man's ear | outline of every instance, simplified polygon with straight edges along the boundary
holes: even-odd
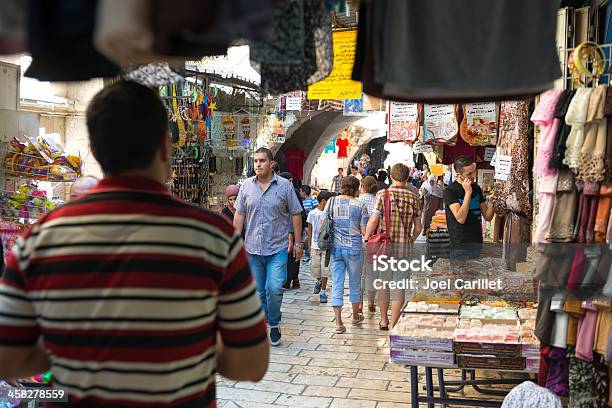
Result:
[[[172,157],[172,153],[171,138],[169,132],[167,132],[162,138],[162,142],[160,145],[160,158],[161,158],[163,162],[170,162]]]

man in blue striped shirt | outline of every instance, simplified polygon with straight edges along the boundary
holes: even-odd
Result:
[[[311,188],[307,185],[302,185],[300,191],[300,195],[302,199],[302,203],[307,214],[311,211],[318,206],[318,200],[311,196],[312,192]]]

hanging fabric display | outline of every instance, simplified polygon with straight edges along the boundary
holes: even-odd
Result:
[[[464,141],[473,146],[488,146],[497,144],[498,116],[498,105],[494,102],[486,102],[482,103],[477,103],[465,104],[463,107],[463,119],[460,128],[460,134]]]
[[[578,89],[569,106],[565,119],[567,125],[572,126],[566,141],[566,146],[565,155],[563,159],[563,164],[568,167],[576,174],[580,163],[580,152],[584,139],[585,129],[585,125],[587,117],[590,98],[593,88],[582,88]]]
[[[587,116],[587,121],[588,125],[585,132],[585,138],[580,150],[580,162],[578,168],[578,172],[577,179],[585,182],[598,182],[603,181],[604,159],[606,147],[607,127],[607,120],[604,113],[607,85],[601,85],[594,90],[591,94]]]
[[[539,175],[544,176],[556,174],[556,169],[549,168],[550,159],[552,156],[555,140],[555,138],[562,120],[555,116],[555,110],[564,92],[560,90],[550,90],[541,95],[540,100],[531,117],[531,121],[535,124],[539,126],[540,130],[538,141],[538,148],[533,170]]]
[[[458,134],[459,130],[457,122],[457,111],[455,105],[441,104],[425,104],[423,109],[424,121],[424,142],[431,144],[454,144],[456,138]]]
[[[573,173],[568,169],[562,169],[559,173],[556,190],[556,196],[554,209],[548,232],[546,239],[551,242],[573,242],[576,235],[576,213],[578,206],[578,194]]]
[[[497,146],[496,178],[493,198],[496,213],[502,215],[510,211],[526,215],[531,213],[531,207],[529,199],[528,151],[529,147],[528,134],[528,103],[524,101],[510,101],[500,103],[500,117],[499,138]],[[507,171],[504,178],[497,177],[502,165],[507,166]],[[500,159],[505,158],[504,164]]]
[[[462,3],[437,0],[415,2],[402,0],[376,0],[359,9],[359,46],[362,50],[357,55],[352,78],[363,83],[365,93],[383,98],[411,102],[444,103],[475,102],[516,99],[520,96],[534,95],[551,88],[555,80],[561,76],[555,38],[558,4],[554,2],[534,2],[530,0],[499,0],[493,4],[486,0],[471,1],[469,8]],[[520,23],[520,30],[516,30],[511,21]],[[427,58],[431,51],[435,50],[436,58]],[[473,70],[475,60],[479,68]]]
[[[93,42],[93,37],[96,15],[97,1],[80,1],[34,0],[29,2],[28,33],[28,50],[34,60],[24,75],[46,81],[79,81],[102,77],[114,77],[120,75],[120,68],[95,49]],[[70,58],[64,56],[68,48],[70,52]]]
[[[419,114],[421,109],[420,105],[412,103],[406,103],[390,101],[389,104],[389,121],[388,142],[398,142],[413,143],[418,139],[420,132]]]

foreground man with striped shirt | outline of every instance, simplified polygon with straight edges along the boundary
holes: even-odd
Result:
[[[104,89],[94,97],[87,111],[87,122],[92,150],[106,176],[93,191],[46,215],[16,243],[0,280],[0,379],[11,379],[33,375],[51,368],[54,385],[67,391],[73,404],[57,406],[100,407],[215,407],[215,371],[232,380],[259,381],[267,371],[269,347],[263,314],[241,239],[221,216],[185,203],[171,196],[164,185],[170,174],[171,149],[166,110],[153,90],[132,82],[118,82]]]

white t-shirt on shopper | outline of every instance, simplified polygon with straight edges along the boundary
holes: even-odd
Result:
[[[318,245],[318,237],[321,225],[324,219],[325,215],[325,211],[321,211],[317,207],[309,212],[307,219],[307,223],[312,225],[312,232],[311,249],[320,249]]]

